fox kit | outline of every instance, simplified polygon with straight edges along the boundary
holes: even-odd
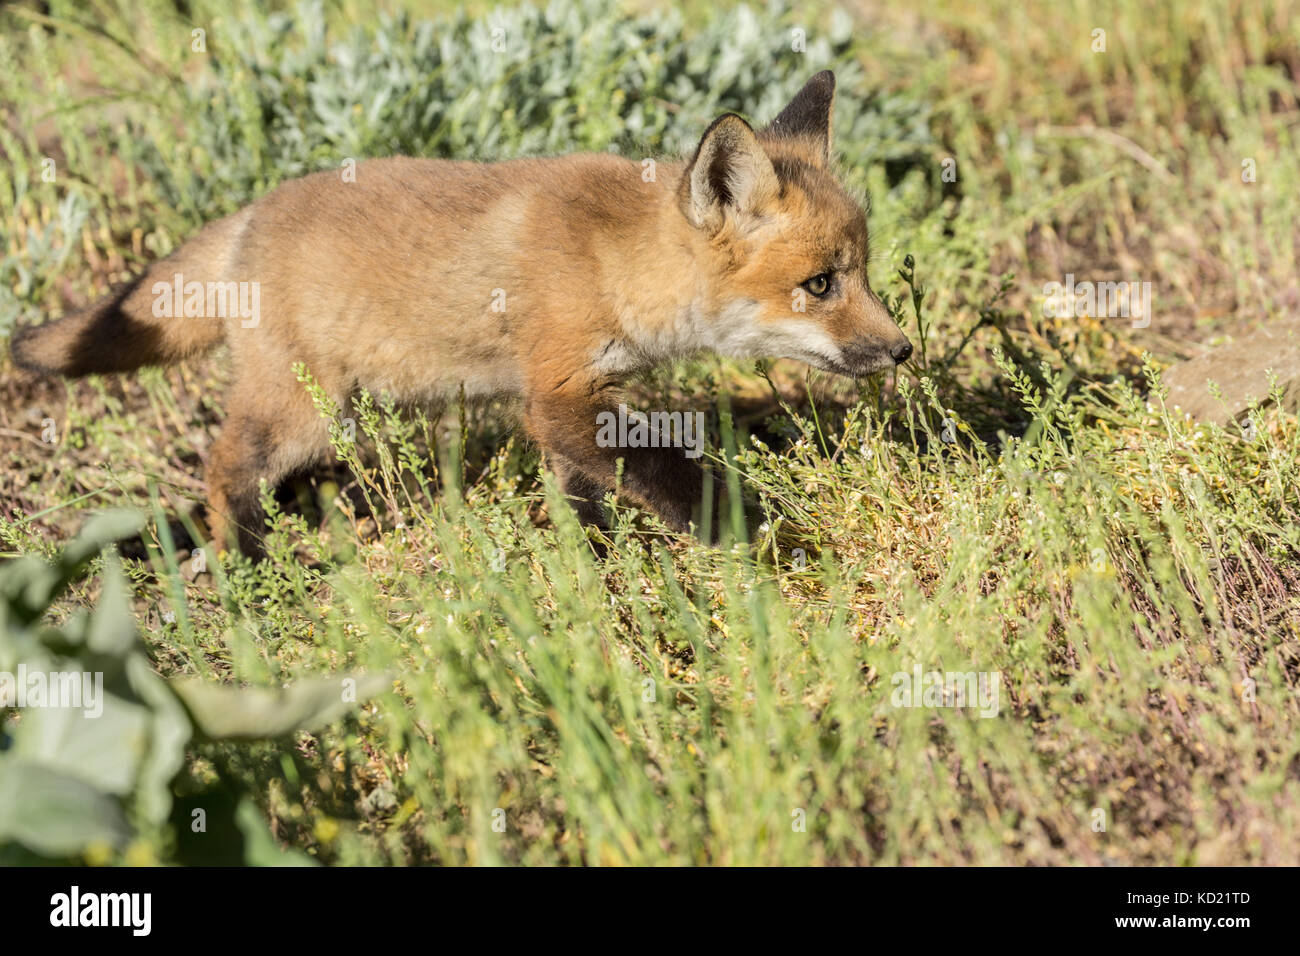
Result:
[[[329,455],[329,430],[291,369],[299,361],[342,408],[360,388],[408,402],[436,402],[464,391],[468,397],[522,396],[524,422],[584,522],[599,523],[623,458],[622,491],[679,530],[688,530],[702,495],[702,470],[682,449],[601,447],[597,417],[614,407],[610,390],[630,375],[669,360],[708,351],[739,358],[785,357],[848,376],[867,376],[906,360],[913,349],[867,282],[868,232],[864,212],[845,192],[830,168],[833,73],[815,75],[768,127],[758,132],[733,113],[710,124],[688,163],[661,163],[651,176],[639,162],[608,154],[481,163],[402,158],[364,161],[348,177],[325,171],[287,182],[233,215],[210,224],[171,255],[85,311],[14,334],[15,363],[36,372],[77,376],[176,362],[228,343],[235,364],[225,426],[209,454],[210,522],[219,543],[232,535],[246,554],[259,554],[259,479],[273,484]]]

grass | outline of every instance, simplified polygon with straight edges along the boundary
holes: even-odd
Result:
[[[480,19],[415,4],[195,5],[187,19],[168,3],[98,2],[93,14],[59,2],[2,11],[0,329],[73,307],[281,180],[346,158],[400,152],[482,158],[573,149],[681,150],[721,108],[765,118],[814,69],[834,64],[841,80],[836,142],[848,184],[871,200],[875,281],[924,350],[905,375],[856,387],[784,362],[759,370],[703,359],[634,385],[642,402],[709,411],[713,454],[759,498],[768,522],[752,542],[716,549],[669,535],[627,509],[598,560],[501,408],[401,414],[376,395],[355,436],[335,435],[340,464],[273,497],[269,561],[196,566],[175,531],[204,500],[203,459],[221,420],[222,361],[82,383],[36,382],[0,372],[1,536],[5,552],[49,554],[95,509],[129,504],[153,516],[142,545],[124,550],[134,609],[159,674],[260,686],[360,670],[392,674],[392,688],[327,730],[266,744],[204,744],[193,752],[178,794],[217,770],[252,794],[277,841],[327,863],[868,864],[1294,864],[1300,861],[1300,499],[1300,423],[1272,405],[1250,411],[1251,428],[1198,426],[1165,407],[1158,384],[1163,364],[1296,307],[1299,22],[1292,4],[997,3],[975,15],[962,4],[664,11],[594,2],[482,11]],[[1145,331],[1118,319],[1043,317],[1040,288],[1065,276],[1152,281],[1157,313]],[[981,674],[998,692],[996,715],[899,697],[917,673]],[[130,845],[89,854],[97,862],[169,862],[177,839],[166,827],[141,826]],[[528,41],[498,63],[476,53],[494,16]],[[98,598],[93,578],[50,612],[61,619]],[[190,52],[194,24],[207,24],[208,55]],[[809,53],[788,52],[793,27],[807,30]]]

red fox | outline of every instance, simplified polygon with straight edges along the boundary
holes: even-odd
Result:
[[[363,161],[348,176],[329,170],[286,182],[235,214],[210,224],[176,251],[83,312],[15,333],[11,347],[17,365],[42,373],[80,376],[176,362],[228,343],[235,364],[225,424],[209,455],[210,522],[219,545],[232,537],[247,555],[260,552],[259,479],[273,484],[329,454],[329,429],[291,369],[300,361],[341,407],[362,388],[406,402],[437,402],[450,396],[523,398],[523,422],[584,522],[599,524],[623,458],[622,491],[678,531],[688,531],[702,497],[703,471],[681,448],[611,447],[597,440],[597,417],[614,407],[611,390],[628,376],[663,362],[707,351],[739,358],[787,357],[846,376],[866,376],[907,360],[913,349],[867,281],[867,217],[834,177],[830,154],[834,75],[828,71],[815,75],[768,126],[757,132],[737,114],[723,114],[708,127],[689,161],[655,164],[602,154],[488,163],[394,158]]]

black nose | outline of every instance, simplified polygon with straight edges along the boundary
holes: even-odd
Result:
[[[913,351],[913,346],[906,340],[891,349],[891,355],[897,365],[906,361],[911,355]]]

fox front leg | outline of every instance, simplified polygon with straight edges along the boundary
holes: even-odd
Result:
[[[686,456],[684,449],[668,447],[606,447],[596,439],[602,414],[618,415],[614,406],[595,398],[596,388],[576,388],[529,397],[524,417],[529,433],[551,457],[566,496],[577,496],[576,508],[585,523],[601,523],[603,508],[596,507],[602,494],[614,488],[619,479],[619,459],[623,462],[621,490],[641,505],[657,514],[672,530],[687,533],[693,521],[698,524],[704,486],[704,472],[698,464]]]
[[[555,475],[562,493],[577,515],[581,524],[607,530],[610,526],[603,498],[609,489],[592,480],[575,464],[567,458],[551,449],[548,453],[546,462]]]

